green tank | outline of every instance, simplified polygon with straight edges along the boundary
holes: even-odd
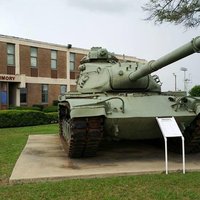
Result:
[[[64,95],[59,96],[59,117],[60,135],[69,157],[75,158],[95,156],[98,149],[99,145],[103,138],[137,140],[163,138],[155,117],[169,117],[174,116],[185,138],[186,152],[200,152],[200,98],[183,95],[181,96],[176,93],[161,92],[161,83],[158,76],[150,74],[151,73],[192,54],[196,52],[200,52],[200,37],[196,37],[195,39],[157,60],[142,64],[138,62],[121,62],[116,58],[114,54],[110,53],[105,49],[98,47],[93,47],[87,56],[83,58],[79,67],[80,74],[77,80],[77,92],[69,92]],[[174,146],[174,150],[179,149],[179,144],[175,142]]]

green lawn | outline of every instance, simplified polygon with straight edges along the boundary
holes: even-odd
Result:
[[[143,199],[148,200],[159,199],[161,200],[166,199],[174,200],[178,199],[183,200],[196,199],[200,200],[200,173],[197,172],[193,173],[187,173],[184,175],[180,173],[175,173],[167,175],[163,174],[158,175],[146,175],[108,178],[72,180],[43,182],[39,183],[20,184],[12,185],[8,184],[8,179],[11,174],[13,167],[27,140],[29,134],[53,134],[58,132],[58,127],[55,123],[54,125],[47,125],[31,127],[0,129],[0,177],[1,181],[0,186],[0,200],[6,199],[85,199],[103,199],[107,200],[122,199]]]
[[[16,161],[25,145],[27,141],[28,137],[28,135],[35,134],[49,134],[54,133],[52,134],[58,133],[58,127],[57,123],[52,125],[32,126],[28,127],[16,128],[6,128],[0,129],[0,181],[3,182],[11,175],[11,173]]]

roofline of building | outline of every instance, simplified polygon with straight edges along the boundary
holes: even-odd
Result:
[[[0,34],[0,38],[9,39],[19,41],[30,43],[44,45],[46,45],[54,47],[62,48],[66,49],[70,49],[73,51],[71,52],[76,51],[83,52],[87,53],[90,49],[81,48],[75,47],[68,47],[73,44],[64,45],[58,44],[47,42],[40,41],[36,40],[23,38],[19,37],[6,35]],[[117,57],[121,59],[125,58],[125,60],[134,60],[139,62],[146,63],[147,61],[148,60],[138,58],[133,56],[124,55],[120,54],[116,54],[114,53]]]

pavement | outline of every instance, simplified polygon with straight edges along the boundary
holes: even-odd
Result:
[[[70,159],[62,148],[60,139],[58,135],[30,135],[26,145],[17,161],[10,178],[10,183],[29,182],[48,180],[68,179],[116,176],[158,173],[165,173],[165,159],[164,148],[149,142],[140,141],[112,142],[103,144],[98,152],[96,157],[79,159]],[[176,171],[182,171],[182,155],[173,153],[168,153],[169,169],[169,173]],[[200,153],[197,154],[190,154],[186,155],[186,171],[200,171]]]

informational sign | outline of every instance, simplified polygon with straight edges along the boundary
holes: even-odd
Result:
[[[165,160],[166,174],[168,174],[168,161],[167,144],[167,138],[170,137],[180,137],[182,140],[182,152],[183,170],[184,175],[185,173],[185,151],[184,138],[178,126],[174,117],[164,118],[159,118],[157,117],[156,119],[158,123],[164,138],[165,142]]]
[[[157,120],[161,130],[165,137],[182,137],[182,134],[174,118],[175,117],[171,117],[169,118],[157,118]]]

